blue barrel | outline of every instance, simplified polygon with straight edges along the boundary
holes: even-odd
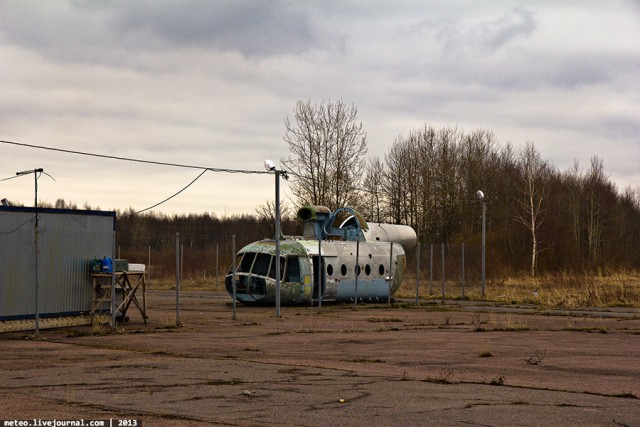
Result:
[[[110,258],[104,257],[102,261],[101,270],[102,273],[112,273],[113,271],[113,263],[112,258]]]

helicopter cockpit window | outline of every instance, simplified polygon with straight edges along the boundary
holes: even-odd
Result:
[[[275,268],[275,258],[273,255],[270,260],[270,265],[268,277],[275,279],[275,273],[276,275]],[[282,275],[284,271],[284,267],[285,259],[286,258],[280,257],[280,270],[281,278],[282,280]]]
[[[297,257],[291,256],[287,258],[287,263],[285,279],[286,282],[301,282],[300,271],[299,258]]]
[[[252,265],[256,254],[247,252],[248,253],[244,253],[241,263],[237,270],[239,272],[243,272],[247,273],[250,272],[251,268]]]
[[[242,254],[238,254],[236,257],[235,263],[236,269],[237,270],[241,262],[243,256]],[[229,270],[229,274],[232,274],[233,272],[233,265],[232,265]]]
[[[270,262],[272,257],[271,255],[262,253],[256,254],[256,258],[251,272],[255,275],[266,276],[268,275],[269,271]]]

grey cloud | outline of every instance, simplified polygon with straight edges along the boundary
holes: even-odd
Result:
[[[330,48],[333,38],[313,21],[313,8],[280,1],[220,1],[186,0],[182,1],[141,1],[44,3],[27,1],[3,3],[0,10],[0,33],[5,40],[36,52],[46,57],[69,62],[111,62],[121,55],[134,54],[148,51],[159,52],[184,48],[209,49],[223,51],[235,51],[249,57],[261,57],[284,54],[295,54],[318,48]]]
[[[147,32],[175,46],[194,46],[240,52],[246,56],[264,56],[289,53],[299,53],[322,45],[326,35],[311,19],[309,8],[297,7],[293,4],[276,1],[212,1],[191,0],[180,2],[171,1],[163,2],[127,2],[125,7],[120,7],[115,18],[116,31],[132,34]]]
[[[519,38],[529,36],[536,30],[537,22],[534,13],[522,8],[515,8],[498,19],[482,22],[468,29],[460,29],[460,23],[452,22],[446,22],[438,25],[438,35],[441,40],[444,54],[456,56],[468,52],[477,52],[484,55],[493,53]]]

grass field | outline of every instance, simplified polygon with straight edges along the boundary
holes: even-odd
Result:
[[[608,275],[569,274],[549,275],[533,278],[525,276],[486,280],[484,300],[502,303],[520,304],[524,303],[544,306],[573,308],[584,307],[612,307],[616,306],[633,307],[640,307],[640,272],[627,272]],[[187,277],[181,280],[181,289],[186,291],[193,290],[223,290],[222,277],[198,275],[193,277]],[[442,300],[442,281],[436,280],[430,283],[422,278],[419,284],[418,297],[422,300]],[[416,298],[416,283],[415,276],[409,275],[405,280],[400,290],[394,295],[398,298]],[[461,284],[456,281],[445,281],[445,299],[463,299]],[[483,300],[480,281],[474,281],[465,286],[464,299],[475,300]],[[176,280],[173,276],[159,279],[152,277],[149,289],[170,289],[175,287]]]

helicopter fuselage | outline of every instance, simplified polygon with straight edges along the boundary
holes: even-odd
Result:
[[[324,301],[346,302],[355,300],[364,301],[385,301],[398,290],[404,278],[406,267],[406,259],[403,247],[397,243],[387,242],[336,241],[330,240],[324,241],[289,238],[280,242],[280,253],[281,277],[280,296],[282,304],[310,304],[320,298]],[[235,294],[238,301],[250,303],[272,304],[275,300],[276,291],[275,268],[275,240],[262,240],[246,246],[237,253],[235,277],[231,270],[225,280],[227,291],[233,295],[234,281],[236,287]]]

